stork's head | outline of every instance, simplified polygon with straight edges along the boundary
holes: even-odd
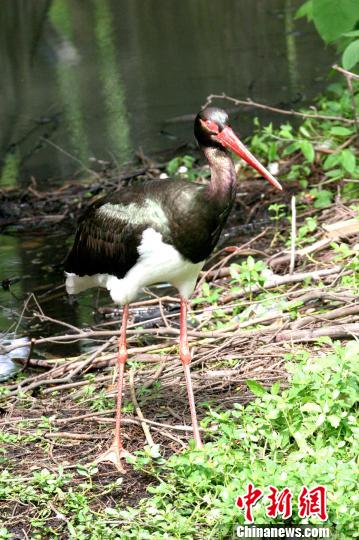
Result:
[[[194,127],[195,136],[199,144],[202,148],[209,147],[216,147],[223,150],[226,149],[230,150],[243,159],[279,190],[283,190],[280,184],[272,175],[251,153],[239,139],[230,126],[229,121],[228,114],[222,109],[214,107],[207,107],[199,112],[195,120]]]

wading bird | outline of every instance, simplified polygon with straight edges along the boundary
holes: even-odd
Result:
[[[160,282],[171,283],[180,293],[180,328],[179,353],[184,371],[196,447],[200,448],[202,444],[199,432],[189,366],[191,361],[187,335],[187,302],[195,287],[196,281],[205,261],[215,246],[235,200],[237,183],[234,165],[228,149],[242,158],[278,189],[282,189],[277,180],[262,166],[237,137],[229,125],[227,112],[219,108],[209,107],[200,112],[195,119],[194,132],[198,143],[210,165],[211,179],[207,186],[180,180],[163,179],[125,187],[94,202],[86,211],[80,220],[74,244],[65,264],[67,293],[76,294],[91,287],[102,287],[108,290],[113,301],[123,307],[121,331],[119,341],[116,422],[114,440],[109,449],[98,457],[96,461],[110,461],[122,472],[121,458],[130,455],[122,446],[120,434],[122,393],[125,363],[127,358],[126,331],[129,304],[133,301],[143,287]]]

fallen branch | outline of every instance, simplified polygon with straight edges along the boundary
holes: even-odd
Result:
[[[338,308],[330,311],[329,312],[316,315],[303,317],[296,320],[291,326],[292,330],[301,328],[319,319],[322,320],[332,320],[338,318],[354,315],[359,313],[359,304],[351,306]]]
[[[350,219],[328,224],[323,224],[322,227],[325,231],[324,237],[310,245],[296,251],[296,257],[303,257],[318,251],[320,251],[327,247],[333,242],[343,237],[354,235],[359,233],[359,223],[357,218]],[[288,263],[291,259],[291,253],[289,253],[284,255],[271,257],[268,261],[271,267],[276,267]]]
[[[357,322],[352,324],[340,324],[333,326],[323,327],[305,330],[285,330],[278,333],[276,337],[275,341],[280,342],[286,341],[297,342],[308,342],[317,340],[320,337],[324,337],[337,338],[359,336],[359,325]]]
[[[67,432],[52,432],[50,433],[46,433],[45,432],[44,437],[49,439],[58,438],[70,439],[79,440],[88,440],[90,441],[96,439],[108,439],[108,434],[87,434]]]
[[[238,291],[228,294],[221,299],[224,304],[230,302],[235,299],[245,296],[247,294],[252,294],[260,291],[282,286],[289,283],[293,283],[305,281],[306,279],[310,279],[314,281],[318,281],[322,278],[330,275],[337,274],[342,270],[342,266],[336,266],[327,269],[298,273],[292,275],[288,274],[284,276],[277,276],[268,280],[262,285],[254,285],[251,289],[243,288]]]
[[[177,424],[173,425],[165,423],[161,423],[144,418],[141,420],[133,418],[126,417],[121,419],[121,423],[130,425],[131,424],[140,426],[144,423],[154,427],[159,427],[172,430],[184,432],[189,432],[193,431],[193,427],[186,425],[179,425]],[[93,420],[97,422],[108,423],[115,423],[115,418],[109,418],[99,417]],[[199,428],[200,431],[205,432],[212,431],[208,428]]]
[[[65,418],[58,418],[51,419],[51,423],[55,425],[62,424],[67,424],[82,421],[92,421],[112,424],[115,423],[115,418],[106,418],[102,415],[110,414],[113,415],[116,411],[116,409],[109,409],[99,412],[91,411],[93,412]],[[126,416],[121,418],[121,423],[125,425],[141,425],[141,422],[157,427],[178,431],[187,432],[193,431],[193,427],[188,425],[173,425],[166,423],[162,423],[147,419],[143,417],[142,420]],[[0,425],[15,424],[25,422],[32,422],[39,423],[39,417],[31,418],[19,417],[17,418],[13,418],[0,422]],[[198,428],[203,432],[211,431],[211,429]],[[64,433],[72,433],[70,432],[53,432],[61,435]],[[101,435],[101,439],[105,436]]]
[[[116,330],[90,330],[88,331],[84,331],[79,334],[66,334],[45,338],[34,339],[34,345],[37,345],[47,343],[59,343],[72,344],[85,339],[95,339],[119,336],[121,332]],[[126,335],[155,334],[153,335],[166,334],[172,334],[179,335],[179,331],[175,328],[168,329],[164,328],[158,328],[160,329],[132,330],[128,330]],[[134,347],[130,350],[133,354],[138,353],[142,353],[166,347],[171,346],[171,342],[167,342],[167,344],[162,344],[161,347],[155,344],[141,347]],[[10,345],[8,346],[0,346],[0,352],[6,354],[19,347],[17,345]]]

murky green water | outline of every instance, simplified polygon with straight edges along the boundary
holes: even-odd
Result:
[[[95,166],[93,159],[122,161],[132,158],[134,152],[140,147],[148,154],[185,141],[192,141],[192,122],[167,123],[171,118],[195,113],[205,101],[207,94],[223,92],[244,99],[248,97],[272,104],[298,104],[311,98],[323,87],[333,53],[325,49],[312,26],[293,18],[301,0],[173,0],[26,0],[5,0],[0,5],[0,64],[1,68],[0,111],[1,184],[27,180],[31,176],[44,183],[50,178],[61,179],[81,170]],[[249,131],[254,111],[241,112],[239,123],[243,134]]]
[[[121,163],[132,158],[139,147],[148,155],[185,142],[193,141],[191,120],[174,122],[172,118],[194,114],[210,93],[225,93],[244,99],[248,97],[273,105],[297,106],[308,101],[324,87],[333,52],[325,48],[312,27],[303,21],[294,21],[294,13],[302,0],[173,0],[3,0],[0,11],[0,189],[18,184],[27,185],[32,176],[42,188],[60,182],[77,173],[88,175],[88,169],[98,166],[96,159]],[[91,320],[97,292],[91,291],[81,296],[78,303],[71,307],[60,287],[63,280],[60,264],[66,252],[66,235],[61,230],[54,234],[44,230],[33,235],[0,233],[0,281],[12,278],[21,279],[9,290],[0,290],[0,332],[29,330],[27,319],[23,317],[18,325],[24,300],[31,292],[35,293],[47,315],[80,325]],[[253,116],[258,115],[267,120],[272,118],[269,113],[247,110],[235,115],[234,125],[244,136],[251,128]],[[31,327],[30,333],[43,336],[52,329],[40,323]],[[55,289],[50,296],[41,294],[51,287]]]
[[[70,303],[64,291],[63,272],[60,265],[67,251],[66,238],[63,234],[53,233],[49,235],[38,232],[36,236],[23,234],[16,236],[0,235],[1,256],[0,281],[9,279],[15,282],[8,288],[0,288],[0,333],[6,333],[21,335],[28,334],[34,337],[47,336],[54,330],[61,332],[61,327],[33,317],[34,312],[39,313],[43,312],[49,317],[70,322],[72,324],[81,326],[84,321],[93,321],[94,309],[96,305],[101,305],[105,298],[102,294],[99,301],[97,297],[97,291],[90,291],[80,296],[74,304]],[[52,348],[61,354],[62,346]],[[78,346],[74,346],[73,351],[78,350]]]

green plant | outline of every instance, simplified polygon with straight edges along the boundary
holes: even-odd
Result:
[[[118,512],[117,519],[123,520],[125,538],[147,538],[152,534],[159,538],[227,538],[235,525],[243,523],[245,517],[235,506],[235,499],[250,481],[263,490],[271,484],[282,490],[287,485],[298,495],[301,486],[323,484],[327,488],[329,520],[326,524],[343,540],[352,538],[358,516],[356,506],[358,500],[355,477],[358,433],[355,405],[357,400],[359,347],[355,341],[344,346],[335,342],[326,355],[311,357],[306,351],[289,356],[290,387],[281,393],[277,382],[269,392],[255,381],[249,381],[248,386],[259,399],[246,407],[236,404],[232,411],[211,411],[201,425],[213,428],[218,427],[214,443],[207,443],[203,452],[192,450],[171,458],[164,465],[167,475],[158,485],[148,488],[153,497],[143,502],[137,510],[132,509]],[[259,522],[272,522],[266,515],[264,506],[258,505],[255,510],[255,519]],[[291,522],[300,523],[298,515],[294,512]],[[148,462],[139,464],[149,471]],[[309,522],[319,523],[314,517]]]
[[[357,131],[353,122],[353,108],[359,109],[359,92],[353,82],[353,94],[341,84],[336,82],[330,85],[326,94],[319,97],[315,104],[315,111],[321,118],[306,118],[297,129],[289,124],[282,124],[279,128],[275,128],[271,125],[264,127],[260,125],[258,119],[255,120],[255,132],[248,144],[254,152],[264,160],[280,159],[282,165],[280,178],[298,182],[307,191],[307,195],[303,197],[303,202],[311,203],[314,198],[314,206],[320,208],[330,204],[334,195],[330,189],[324,188],[325,184],[340,183],[342,197],[349,200],[358,196],[359,186],[357,182],[349,180],[359,177],[359,165],[356,155],[356,150],[351,141]],[[327,116],[338,116],[338,121],[323,119]],[[348,119],[349,123],[340,122],[340,117]],[[307,114],[313,114],[313,110],[303,110]],[[274,212],[273,221],[277,218]],[[275,235],[274,242],[279,237]]]
[[[169,162],[166,168],[168,175],[171,176],[181,175],[185,177],[191,181],[195,181],[198,177],[200,175],[197,170],[195,170],[193,166],[195,162],[195,158],[189,155],[182,156],[176,157]]]
[[[270,220],[274,222],[275,226],[275,229],[273,238],[271,243],[272,247],[277,241],[280,236],[279,228],[280,226],[280,221],[284,218],[286,217],[286,211],[285,213],[286,205],[282,204],[274,203],[268,207],[268,210],[270,214]]]
[[[342,285],[352,288],[355,290],[359,289],[359,257],[357,249],[353,249],[346,244],[342,243],[338,244],[334,241],[331,246],[337,254],[334,258],[334,262],[342,261],[346,262],[344,266],[345,270],[350,270],[349,275],[344,275],[341,280]]]
[[[347,148],[340,152],[329,155],[323,162],[323,170],[329,172],[326,172],[326,177],[333,180],[337,180],[343,178],[347,174],[354,175],[357,166],[356,157],[353,149]]]
[[[255,132],[251,139],[251,147],[254,152],[259,156],[267,158],[269,161],[273,161],[279,158],[278,149],[279,145],[277,140],[274,137],[274,129],[271,123],[266,126],[261,126],[258,118],[256,117],[253,122]]]
[[[300,184],[302,188],[306,188],[308,186],[308,182],[307,178],[310,174],[311,170],[309,166],[306,164],[302,163],[300,164],[295,164],[291,165],[290,170],[287,176],[288,181],[289,180],[294,180],[299,181]]]
[[[215,304],[220,296],[221,290],[222,289],[211,287],[210,283],[204,282],[202,286],[201,293],[201,295],[196,297],[192,302],[194,304],[203,303],[203,302],[211,304]]]
[[[298,9],[296,17],[304,17],[313,22],[319,34],[326,43],[335,42],[340,50],[344,50],[342,56],[342,64],[345,69],[349,70],[358,65],[359,59],[359,32],[358,28],[359,20],[359,10],[357,0],[308,0]]]
[[[302,245],[304,244],[313,242],[314,238],[314,237],[309,234],[312,233],[317,230],[317,219],[314,217],[309,217],[305,219],[305,224],[299,227],[297,233],[297,241],[298,245]]]
[[[285,210],[286,206],[285,204],[281,204],[275,203],[276,204],[271,204],[268,208],[268,209],[271,214],[270,219],[276,223],[276,226],[278,226],[278,222],[286,216],[286,214]]]
[[[160,396],[161,390],[161,381],[156,381],[150,386],[152,387],[148,388],[144,386],[140,386],[137,391],[138,396],[141,397],[149,396],[152,399],[156,399]],[[134,411],[130,411],[128,412],[132,412]]]
[[[297,229],[296,236],[296,243],[297,247],[302,247],[307,244],[311,243],[315,241],[315,237],[312,233],[316,231],[318,226],[316,217],[308,217],[304,219],[304,224],[300,225]],[[286,242],[286,246],[289,248],[291,244],[291,239],[289,238]],[[288,217],[288,221],[291,222],[291,217]]]
[[[334,262],[342,261],[354,257],[352,256],[357,256],[353,251],[353,249],[348,245],[344,243],[339,244],[335,242],[334,241],[331,245],[332,249],[338,254],[334,257]]]
[[[252,256],[248,256],[246,261],[244,261],[240,264],[234,263],[230,265],[230,274],[232,278],[232,284],[239,285],[244,288],[248,288],[251,297],[251,290],[254,285],[262,286],[266,279],[265,275],[263,273],[267,268],[266,264],[261,260],[255,260]],[[237,287],[233,287],[234,292]]]
[[[295,128],[290,124],[284,124],[280,126],[279,133],[279,137],[281,137],[283,141],[287,141],[290,143],[286,145],[282,155],[289,155],[295,152],[300,151],[307,162],[311,163],[314,161],[315,155],[314,147],[311,141],[313,138],[313,133],[310,132],[309,128],[311,125],[308,121],[307,126],[303,125],[299,127],[298,134],[301,138],[296,137],[293,132]]]

